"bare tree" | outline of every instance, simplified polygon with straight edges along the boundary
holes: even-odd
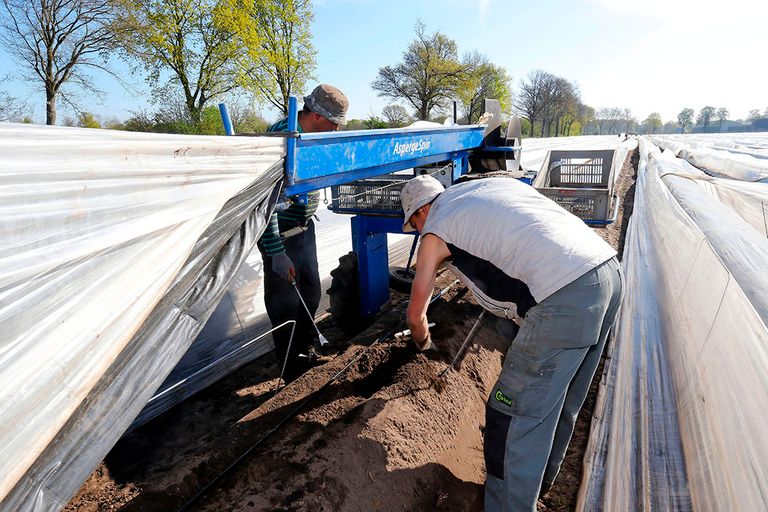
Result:
[[[407,111],[403,106],[395,104],[391,104],[384,107],[382,111],[382,114],[389,127],[401,127],[411,123],[411,118]]]
[[[547,90],[548,99],[545,118],[547,125],[547,134],[552,135],[552,125],[554,124],[554,133],[556,137],[563,134],[563,129],[567,126],[569,127],[577,115],[577,106],[580,102],[579,93],[576,87],[566,79],[559,77],[554,77],[551,81]]]
[[[449,99],[454,95],[465,74],[465,69],[458,59],[456,42],[439,32],[427,34],[423,23],[419,21],[416,25],[416,37],[404,53],[402,62],[394,66],[386,66],[379,69],[377,78],[372,82],[371,87],[378,92],[379,96],[388,97],[395,100],[402,99],[412,105],[419,119],[427,120],[435,109],[445,108]]]
[[[521,83],[516,97],[513,104],[519,114],[530,121],[531,125],[531,133],[534,133],[536,122],[542,120],[547,104],[547,97],[549,84],[554,76],[542,70],[535,70],[530,73]]]
[[[105,69],[103,56],[115,47],[116,21],[121,3],[111,0],[2,0],[5,15],[0,22],[0,42],[27,73],[26,79],[43,82],[46,96],[46,124],[51,125],[56,124],[56,108],[57,98],[68,99],[61,90],[64,84],[69,83],[91,93],[99,94],[92,81],[83,71],[88,68]]]
[[[17,122],[21,120],[23,116],[23,112],[28,108],[26,104],[17,98],[12,96],[4,90],[0,89],[0,122],[5,121]],[[0,77],[0,84],[8,81],[9,77]]]
[[[620,118],[625,122],[625,133],[629,132],[631,127],[637,124],[637,120],[632,113],[631,109],[625,108],[621,110]]]

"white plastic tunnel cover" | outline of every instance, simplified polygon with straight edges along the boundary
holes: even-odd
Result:
[[[630,222],[624,260],[627,283],[615,345],[597,405],[577,510],[655,510],[676,511],[699,510],[766,510],[768,506],[768,446],[765,442],[764,412],[768,406],[768,357],[767,298],[768,238],[747,220],[754,215],[749,206],[731,208],[735,188],[720,180],[715,180],[643,140],[633,215]],[[753,183],[750,193],[768,200],[768,184]],[[719,200],[718,190],[728,190],[724,202]]]
[[[283,139],[185,136],[0,124],[0,333],[0,491],[0,510],[59,510],[118,439],[189,346],[222,295],[233,274],[263,230],[275,189],[282,175]]]

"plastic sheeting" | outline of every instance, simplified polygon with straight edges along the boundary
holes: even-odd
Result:
[[[279,138],[239,138],[180,136],[1,124],[0,131],[0,324],[4,336],[0,342],[0,473],[0,507],[4,510],[59,510],[118,439],[188,348],[262,231],[282,172],[283,140]]]
[[[682,136],[667,136],[652,136],[652,141],[661,147],[673,151],[675,155],[686,160],[696,167],[713,175],[744,181],[763,181],[768,182],[768,158],[759,151],[753,152],[743,152],[716,146],[718,139],[700,139],[694,141]]]
[[[664,154],[643,140],[634,207],[625,248],[626,292],[620,314],[616,341],[598,399],[577,510],[765,510],[768,506],[768,446],[764,441],[763,415],[768,403],[768,333],[764,306],[768,293],[764,269],[768,267],[768,240],[742,216],[717,199],[717,188],[729,187],[704,176],[684,162]],[[753,183],[756,196],[763,193],[765,185]]]

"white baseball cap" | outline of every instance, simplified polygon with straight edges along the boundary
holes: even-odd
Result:
[[[404,186],[400,194],[404,216],[403,232],[411,232],[417,230],[409,222],[411,217],[418,209],[434,200],[438,195],[444,191],[443,185],[436,179],[430,175],[420,175],[408,181]]]

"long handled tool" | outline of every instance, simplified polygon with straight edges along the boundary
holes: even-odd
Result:
[[[450,365],[443,370],[439,375],[438,373],[438,379],[442,378],[448,371],[453,368],[456,363],[461,355],[464,351],[475,333],[481,321],[485,314],[485,309],[480,314],[478,318],[463,343],[454,357]]]
[[[327,339],[320,333],[319,329],[316,324],[314,318],[310,312],[298,289],[295,281],[292,281],[291,283],[299,299],[311,321],[318,335],[319,339],[320,346],[323,347],[329,343]]]

